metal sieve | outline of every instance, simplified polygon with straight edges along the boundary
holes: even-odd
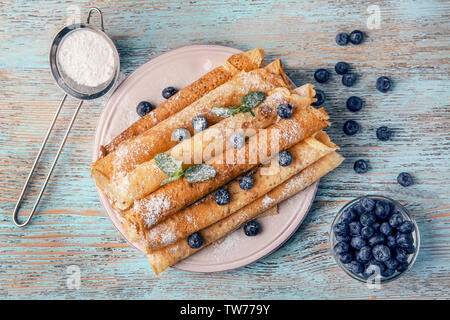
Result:
[[[37,208],[63,148],[75,120],[82,105],[84,100],[90,100],[98,98],[106,94],[114,86],[117,81],[120,69],[120,62],[117,50],[113,42],[104,32],[103,15],[100,9],[94,7],[89,10],[86,23],[73,24],[65,27],[58,32],[53,40],[50,49],[49,59],[51,71],[56,83],[65,93],[55,113],[32,166],[16,204],[12,215],[14,223],[19,227],[25,226],[29,223]],[[80,85],[68,77],[60,67],[58,59],[58,49],[66,37],[73,32],[76,32],[84,28],[89,29],[102,37],[110,45],[114,55],[114,72],[110,79],[96,87],[91,87]],[[25,222],[21,223],[17,220],[17,215],[21,205],[24,195],[38,163],[55,123],[68,95],[80,100],[78,105],[74,112],[58,150],[37,198]],[[91,15],[95,10],[100,16],[101,25],[100,29],[90,24]]]

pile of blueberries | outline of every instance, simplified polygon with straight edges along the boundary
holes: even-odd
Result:
[[[334,251],[337,258],[353,274],[367,278],[378,272],[383,277],[390,277],[397,272],[401,273],[408,269],[409,256],[416,251],[412,234],[415,230],[415,225],[410,221],[403,219],[403,215],[396,208],[393,202],[385,200],[372,198],[365,196],[344,211],[338,221],[333,227],[333,231],[335,239]]]
[[[345,62],[341,61],[337,62],[334,69],[337,74],[342,76],[342,82],[343,86],[352,87],[357,80],[357,75],[350,71],[350,65]],[[359,30],[353,30],[350,34],[344,33],[340,33],[336,35],[336,43],[342,47],[350,43],[354,45],[358,45],[362,43],[364,39],[364,33]],[[346,105],[347,109],[352,112],[357,112],[361,110],[363,106],[363,100],[357,96],[352,96],[347,99]],[[360,126],[358,122],[354,120],[349,120],[344,123],[343,130],[346,135],[352,136],[360,131]],[[391,88],[391,80],[385,76],[381,76],[376,81],[375,88],[382,93],[387,93]],[[390,140],[392,135],[392,130],[386,126],[381,126],[376,131],[376,135],[377,139],[384,142]],[[328,81],[330,77],[330,72],[325,69],[317,69],[314,74],[315,80],[319,83],[324,83]],[[354,162],[354,169],[356,173],[363,174],[369,170],[368,160],[360,159]],[[397,178],[397,182],[401,185],[405,187],[409,186],[413,184],[412,176],[406,172],[401,172]],[[318,106],[324,103],[326,99],[325,93],[321,89],[316,89],[316,95],[317,101],[312,105]]]

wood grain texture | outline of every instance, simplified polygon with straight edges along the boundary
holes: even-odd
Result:
[[[24,229],[13,227],[10,214],[51,117],[62,95],[52,80],[47,61],[48,49],[55,32],[66,23],[70,10],[66,1],[23,1],[1,1],[0,13],[0,298],[26,298],[180,299],[229,298],[336,299],[387,298],[449,298],[450,275],[450,116],[448,83],[449,67],[449,19],[450,3],[446,1],[235,1],[82,1],[71,4],[79,8],[84,19],[88,8],[94,4],[104,10],[106,30],[118,47],[123,72],[128,73],[152,57],[177,47],[193,44],[224,44],[245,50],[259,45],[273,57],[281,57],[296,85],[313,82],[313,71],[321,66],[332,71],[336,61],[348,61],[360,78],[353,88],[343,87],[334,71],[330,82],[317,86],[327,93],[326,109],[334,123],[327,132],[342,148],[346,161],[336,170],[322,179],[313,208],[299,230],[281,249],[258,262],[238,270],[212,274],[194,274],[171,269],[157,277],[152,274],[145,258],[127,245],[104,214],[89,172],[92,142],[102,103],[89,101],[83,107],[31,226]],[[375,291],[345,275],[338,267],[329,252],[328,235],[331,222],[338,209],[351,199],[364,194],[386,195],[404,203],[416,219],[421,233],[422,247],[414,267],[403,277]],[[38,175],[28,199],[33,199],[43,179],[76,104],[69,98],[38,169]],[[333,41],[336,33],[361,28],[367,36],[364,45],[340,47]],[[367,8],[371,4],[379,5],[381,12],[381,29],[367,30]],[[70,264],[81,267],[81,288],[69,289],[66,284]],[[375,79],[388,74],[394,81],[394,89],[385,95],[375,90]],[[359,113],[350,113],[345,107],[345,100],[352,95],[360,95],[366,103]],[[347,119],[356,119],[363,130],[352,138],[343,135],[342,126]],[[375,129],[385,124],[394,129],[393,141],[380,143],[375,136]],[[414,186],[403,188],[396,183],[396,175],[402,171],[412,172],[416,182]],[[354,174],[353,163],[358,158],[369,159],[370,171],[363,175]]]

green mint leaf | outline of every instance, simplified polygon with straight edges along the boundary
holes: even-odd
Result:
[[[266,99],[266,94],[262,92],[258,91],[253,91],[242,97],[241,102],[242,106],[247,108],[252,109],[257,106]]]
[[[180,179],[182,175],[177,175],[170,177],[162,181],[161,186],[165,185],[166,184]]]
[[[216,172],[215,168],[209,165],[205,164],[200,164],[187,168],[185,172],[185,178],[189,183],[200,182],[213,178],[216,176]]]
[[[155,160],[156,164],[161,171],[165,173],[168,177],[180,176],[183,174],[182,161],[178,160],[171,156],[167,154],[163,153],[160,153],[155,156]]]

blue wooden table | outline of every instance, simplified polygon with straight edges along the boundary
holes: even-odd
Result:
[[[450,117],[448,80],[449,72],[449,19],[450,3],[445,1],[272,1],[91,1],[68,4],[64,1],[23,1],[2,1],[0,11],[0,297],[9,299],[26,298],[181,299],[242,298],[285,299],[450,298]],[[146,258],[127,245],[114,228],[100,204],[89,170],[94,133],[103,104],[97,101],[85,103],[32,224],[21,230],[12,224],[11,211],[62,93],[55,85],[48,67],[48,48],[56,31],[80,13],[82,21],[91,5],[99,6],[105,14],[105,28],[118,47],[122,71],[128,74],[152,57],[177,47],[194,44],[220,44],[245,49],[262,46],[272,58],[281,57],[296,85],[311,82],[327,93],[326,109],[334,122],[328,131],[346,159],[342,166],[321,180],[316,200],[306,220],[292,238],[275,253],[247,267],[233,271],[210,274],[196,274],[169,269],[157,278],[149,268]],[[347,276],[338,267],[330,254],[328,239],[330,224],[338,209],[351,199],[364,194],[381,194],[400,200],[411,212],[420,227],[422,244],[418,258],[411,271],[401,278],[378,289],[371,289]],[[33,200],[77,102],[69,98],[38,169],[38,176],[27,199]],[[332,71],[336,61],[348,61],[360,78],[354,87],[342,87],[339,77],[333,71],[331,81],[323,85],[314,82],[313,71],[321,67]],[[336,46],[334,39],[337,32],[349,32],[359,28],[368,35],[363,45]],[[375,79],[385,74],[394,80],[394,89],[385,95],[375,90]],[[350,95],[362,96],[365,107],[359,113],[349,113],[344,104]],[[351,138],[343,134],[342,126],[347,119],[357,120],[363,130]],[[382,142],[375,138],[375,129],[385,124],[395,131],[392,141]],[[396,183],[397,173],[408,171],[414,176],[415,185],[405,188]],[[353,171],[353,162],[360,158],[369,160],[370,172],[360,176]],[[377,4],[380,16],[379,28],[369,29],[367,19],[373,22],[368,6]],[[73,278],[79,273],[81,282]]]

